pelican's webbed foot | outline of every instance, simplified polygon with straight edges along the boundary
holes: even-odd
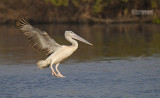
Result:
[[[65,78],[65,76],[60,73],[58,73],[57,76],[63,78]]]
[[[63,78],[64,78],[66,77],[62,75],[58,69],[59,63],[57,63],[55,67],[55,68],[57,72],[57,76]]]
[[[65,78],[65,76],[61,74],[59,70],[58,69],[59,64],[60,63],[56,64],[55,68],[57,72],[57,75],[53,68],[53,64],[50,65],[50,67],[52,71],[52,75],[55,75],[53,76],[58,77]]]
[[[52,76],[53,74],[55,77],[59,77],[58,76],[56,73],[52,72]]]

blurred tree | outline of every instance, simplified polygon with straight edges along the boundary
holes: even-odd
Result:
[[[50,1],[53,5],[58,7],[59,6],[68,6],[69,0],[45,0],[48,4]]]

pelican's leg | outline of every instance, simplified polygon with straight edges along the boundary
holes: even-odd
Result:
[[[64,78],[65,76],[62,75],[58,69],[58,67],[60,63],[57,63],[55,67],[55,68],[57,72],[57,76],[60,77]]]
[[[51,63],[50,67],[52,71],[52,75],[55,75],[53,76],[58,77],[53,68],[53,63]]]

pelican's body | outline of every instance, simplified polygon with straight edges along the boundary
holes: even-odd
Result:
[[[56,64],[59,63],[71,55],[72,55],[72,53],[79,47],[77,46],[63,46],[61,47],[56,51],[49,56],[46,60],[51,63],[51,62],[55,62],[52,64]]]
[[[78,48],[78,44],[74,46],[64,46],[64,45],[60,47],[58,48],[60,49],[58,49],[47,58],[45,59],[47,60],[40,60],[37,64],[40,69],[46,68],[46,67],[50,66],[50,67],[52,71],[52,75],[55,75],[57,77],[64,77],[59,71],[58,69],[59,63],[71,55],[72,55],[73,52]],[[53,68],[53,64],[56,64],[56,71],[59,73],[57,74],[56,74]]]
[[[61,61],[62,61],[71,55],[78,48],[78,44],[76,40],[73,39],[75,39],[79,40],[87,44],[92,45],[92,44],[87,41],[74,33],[71,31],[65,31],[65,37],[70,43],[71,41],[71,46],[61,45],[60,45],[57,43],[52,39],[49,36],[46,32],[40,30],[35,28],[29,24],[25,18],[21,17],[17,23],[17,26],[21,28],[19,29],[22,30],[27,38],[32,44],[36,49],[43,51],[48,55],[49,55],[45,60],[41,60],[37,62],[38,67],[41,69],[45,68],[50,66],[50,67],[52,71],[52,75],[55,75],[57,77],[66,77],[59,72],[58,67]],[[53,68],[53,64],[57,64],[55,66],[56,73]]]

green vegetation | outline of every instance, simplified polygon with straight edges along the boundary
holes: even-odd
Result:
[[[157,4],[157,0],[151,0],[151,7],[153,8],[157,8],[158,7]]]
[[[98,13],[102,12],[104,7],[105,7],[106,3],[105,5],[104,0],[96,0],[94,4],[93,5],[93,12]]]
[[[54,6],[58,7],[59,6],[68,6],[69,0],[45,0],[46,4],[47,3],[51,2]]]
[[[153,23],[160,24],[160,17],[155,16],[153,22]]]

